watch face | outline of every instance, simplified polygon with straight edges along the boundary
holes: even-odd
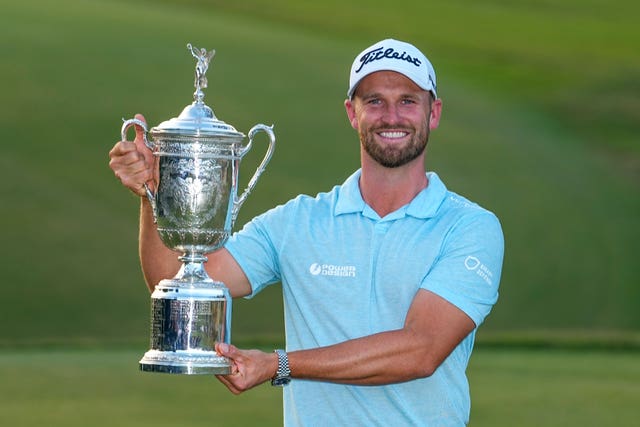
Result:
[[[282,377],[280,378],[273,378],[271,382],[273,386],[284,386],[290,383],[291,379],[292,378],[286,377]]]

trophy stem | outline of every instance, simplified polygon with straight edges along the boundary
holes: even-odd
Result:
[[[183,253],[179,258],[179,260],[183,262],[196,263],[204,263],[208,261],[208,258],[203,254],[199,252],[187,252]]]
[[[207,257],[201,253],[191,252],[187,252],[178,258],[183,264],[173,280],[179,282],[180,284],[193,286],[205,284],[209,286],[214,282],[207,273],[204,267],[204,263],[208,261]]]

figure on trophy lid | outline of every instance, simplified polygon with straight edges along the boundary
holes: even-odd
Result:
[[[208,83],[205,75],[208,69],[211,60],[215,54],[215,49],[207,52],[207,50],[203,48],[198,48],[194,46],[189,43],[187,47],[197,61],[195,72],[195,80],[194,84],[198,92],[201,88],[206,88]]]

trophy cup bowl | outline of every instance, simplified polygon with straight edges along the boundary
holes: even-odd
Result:
[[[249,132],[249,142],[243,146],[244,134],[216,118],[211,108],[204,104],[202,88],[208,83],[204,74],[215,51],[194,48],[189,43],[188,48],[197,60],[194,102],[186,107],[178,117],[164,122],[148,131],[144,122],[135,119],[125,120],[121,130],[122,141],[126,139],[127,128],[135,124],[144,128],[145,143],[154,153],[155,190],[145,184],[146,195],[152,208],[159,235],[164,245],[182,255],[178,258],[183,263],[175,278],[160,280],[151,296],[151,331],[150,348],[139,362],[142,371],[184,374],[227,374],[231,372],[231,365],[228,359],[217,354],[214,347],[217,342],[231,343],[231,296],[225,284],[209,277],[205,270],[206,254],[223,246],[230,234],[239,210],[271,158],[275,145],[275,138],[272,128],[261,124],[255,125]],[[251,149],[255,135],[262,131],[269,136],[269,145],[263,159],[242,194],[238,197],[239,168],[242,157]],[[152,137],[150,141],[146,137],[150,133]]]

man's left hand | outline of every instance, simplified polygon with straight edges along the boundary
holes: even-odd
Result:
[[[232,345],[224,343],[218,343],[215,348],[219,355],[229,358],[232,364],[232,373],[227,375],[216,375],[219,381],[223,383],[231,392],[237,395],[269,380],[274,377],[278,367],[278,359],[276,353],[267,353],[257,350],[241,350]]]

